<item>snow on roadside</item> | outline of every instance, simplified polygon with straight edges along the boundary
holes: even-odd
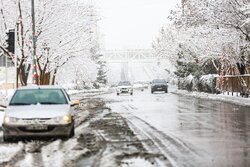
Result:
[[[151,163],[150,162],[145,160],[146,159],[138,158],[134,158],[132,159],[127,159],[126,161],[126,159],[122,161],[122,163],[121,167],[143,167],[141,166],[146,167],[153,167],[156,165]]]
[[[212,100],[217,100],[225,102],[227,102],[239,105],[246,106],[250,106],[250,98],[245,98],[238,96],[227,95],[226,93],[224,94],[212,94],[201,92],[189,92],[185,90],[177,90],[172,93],[174,93],[189,96],[195,97],[196,98],[200,98]]]
[[[104,88],[100,89],[90,89],[86,90],[88,89],[78,90],[66,90],[68,94],[73,95],[71,94],[84,93],[96,93],[105,92],[109,90],[109,88]]]
[[[0,111],[0,128],[2,125],[4,116],[4,112],[3,111]],[[0,109],[1,110],[1,106]]]
[[[70,166],[70,164],[74,161],[78,159],[82,156],[86,154],[88,154],[89,150],[86,148],[82,148],[77,141],[76,137],[65,142],[60,141],[62,140],[57,140],[46,146],[42,148],[42,155],[43,163],[44,167],[59,166]]]
[[[0,164],[2,164],[8,162],[21,152],[23,151],[23,147],[24,147],[22,143],[17,143],[19,144],[14,144],[0,145]]]

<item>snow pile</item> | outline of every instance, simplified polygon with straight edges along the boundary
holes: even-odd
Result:
[[[23,144],[19,143],[20,144],[15,144],[11,145],[13,144],[7,145],[0,145],[0,164],[2,164],[8,162],[21,152],[23,151]]]
[[[122,154],[123,153],[122,151],[118,151],[106,150],[104,154],[104,156],[102,156],[100,163],[101,165],[102,163],[102,167],[111,167],[118,166],[116,162],[116,157]],[[107,152],[109,153],[106,153]]]
[[[0,128],[2,125],[4,116],[4,112],[3,111],[0,111]],[[1,106],[0,109],[1,110]]]
[[[250,106],[250,98],[244,98],[239,96],[235,96],[224,94],[212,94],[201,92],[189,92],[185,90],[176,90],[176,91],[172,93],[174,93],[197,98],[200,98],[212,100],[216,100],[226,102],[232,103],[238,105],[246,106]]]
[[[2,126],[4,114],[4,109],[6,108],[0,107],[0,128]],[[0,91],[0,104],[4,105],[5,103],[5,99],[6,99],[4,94]]]
[[[123,163],[122,167],[143,167],[141,166],[146,167],[153,167],[156,165],[151,163],[150,162],[145,160],[146,159],[138,158],[134,158],[132,159],[124,160]]]
[[[42,157],[44,162],[44,166],[46,167],[57,166],[70,166],[70,164],[74,161],[78,159],[82,156],[88,153],[89,150],[86,148],[81,148],[78,143],[76,138],[72,139],[71,139],[65,142],[63,142],[60,140],[58,140],[42,148]]]
[[[85,94],[99,93],[108,92],[109,90],[109,88],[103,88],[99,89],[90,89],[76,90],[67,90],[67,92],[70,96],[71,95],[79,93],[87,93]]]

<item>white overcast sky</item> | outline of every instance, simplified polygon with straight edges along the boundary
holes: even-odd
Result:
[[[174,9],[176,5],[181,0],[98,0],[97,6],[98,6],[101,18],[100,25],[100,30],[103,36],[103,40],[105,49],[135,49],[139,48],[146,49],[151,48],[152,40],[157,36],[159,31],[162,26],[167,24],[167,17],[172,9]]]

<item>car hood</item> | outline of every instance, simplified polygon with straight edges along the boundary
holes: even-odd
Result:
[[[19,106],[8,106],[5,113],[6,116],[18,118],[50,118],[57,117],[65,115],[70,114],[70,105],[66,104],[62,104],[64,105],[37,105]]]

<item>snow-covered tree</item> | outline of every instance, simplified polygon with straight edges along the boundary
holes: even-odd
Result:
[[[183,58],[187,61],[197,61],[201,65],[208,62],[212,62],[217,70],[220,71],[220,64],[217,63],[225,53],[225,47],[230,47],[233,52],[234,56],[227,56],[230,60],[230,64],[242,63],[241,55],[242,53],[240,47],[242,44],[242,31],[238,31],[237,25],[241,25],[242,21],[239,16],[239,12],[246,2],[240,0],[236,0],[233,4],[226,0],[217,1],[196,0],[182,0],[182,6],[171,12],[169,18],[172,22],[172,25],[164,29],[162,29],[156,41],[153,45],[158,57],[163,55],[169,57],[174,62],[179,59],[180,48],[184,49],[182,50]],[[233,18],[230,26],[226,23],[226,18],[228,23]],[[244,19],[247,19],[246,14],[244,14]],[[227,5],[225,10],[223,5]],[[235,2],[240,1],[238,5]],[[246,34],[244,38],[248,38]]]
[[[197,76],[197,69],[200,74],[216,73],[222,75],[243,74],[247,72],[246,69],[247,62],[249,63],[250,56],[249,38],[250,26],[249,22],[250,11],[249,7],[250,1],[248,0],[182,0],[181,6],[177,6],[177,8],[170,13],[169,17],[171,24],[161,29],[159,35],[153,43],[153,47],[157,56],[169,58],[176,67],[176,74],[180,77],[186,77],[190,75]]]
[[[71,0],[64,1],[54,0],[40,0],[35,3],[36,30],[35,34],[37,35],[37,62],[38,74],[40,75],[39,84],[52,84],[56,81],[55,76],[61,68],[65,68],[70,59],[77,58],[84,60],[91,58],[91,54],[92,45],[94,45],[92,31],[95,23],[92,21],[94,16],[92,14],[95,10],[95,8],[91,2]],[[0,0],[0,50],[4,52],[6,56],[10,57],[14,62],[14,55],[8,52],[5,48],[5,32],[7,29],[14,28],[17,24],[18,42],[18,55],[17,59],[18,69],[18,73],[20,80],[23,85],[26,86],[29,72],[34,67],[31,67],[32,61],[32,48],[30,38],[32,36],[31,25],[31,5],[29,0],[17,1],[15,0]]]
[[[107,74],[106,76],[107,71],[106,66],[106,62],[102,60],[102,57],[104,56],[100,55],[99,55],[97,63],[98,67],[97,69],[98,69],[96,81],[95,80],[94,87],[97,88],[104,87],[107,83]]]

